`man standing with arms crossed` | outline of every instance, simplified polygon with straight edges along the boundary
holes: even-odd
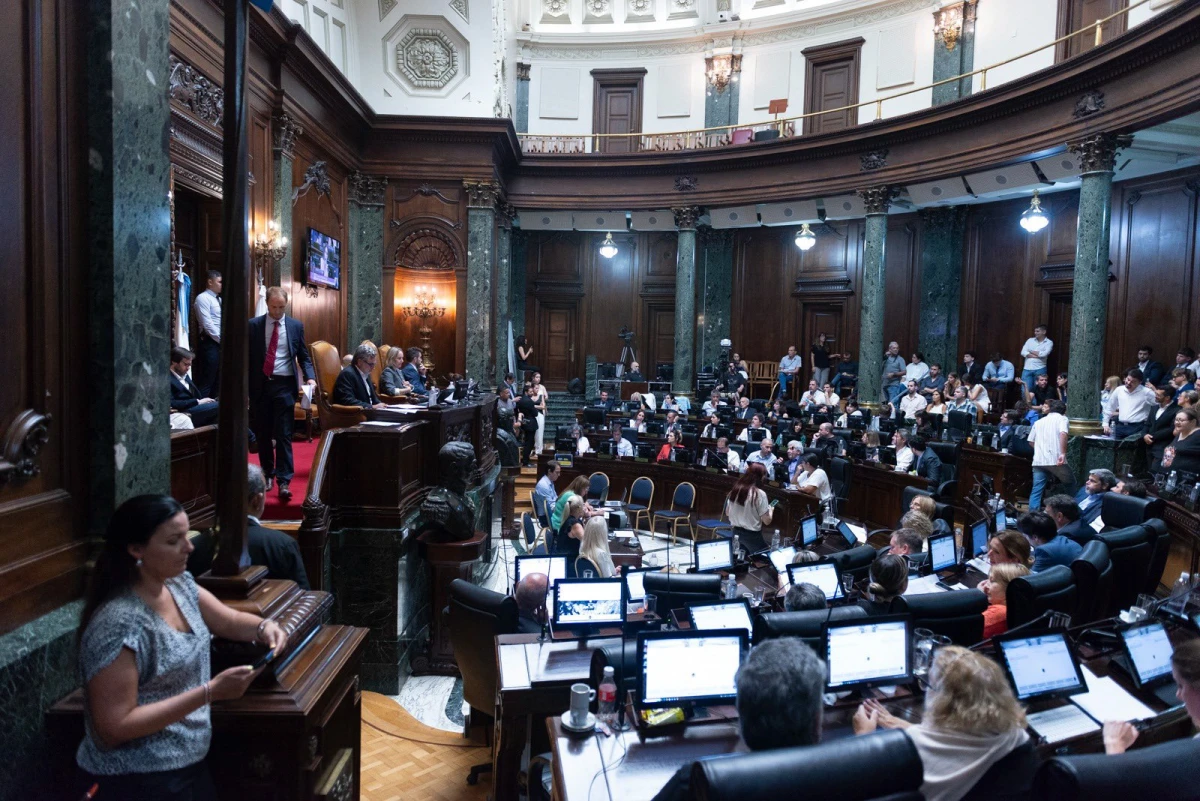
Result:
[[[222,307],[220,296],[222,289],[222,277],[220,271],[208,270],[206,276],[206,289],[194,299],[193,308],[199,327],[199,332],[193,368],[193,376],[194,382],[202,395],[208,398],[215,398],[219,393],[219,378]]]
[[[1047,327],[1040,323],[1034,330],[1034,336],[1026,340],[1020,351],[1024,361],[1021,379],[1025,386],[1029,391],[1033,390],[1037,376],[1047,374],[1047,359],[1053,348],[1053,342],[1046,337]]]

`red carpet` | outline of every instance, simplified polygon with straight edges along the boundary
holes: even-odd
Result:
[[[313,459],[320,439],[315,437],[312,442],[293,441],[294,475],[289,486],[293,497],[286,503],[281,501],[275,488],[268,492],[263,516],[263,520],[299,520],[303,518],[302,506],[307,493],[307,486]],[[250,454],[250,459],[259,464],[257,454]]]

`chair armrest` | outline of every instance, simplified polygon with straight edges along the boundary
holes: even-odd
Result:
[[[952,480],[941,483],[937,488],[935,492],[935,497],[947,503],[946,499],[952,499],[956,497],[957,485],[957,480]]]

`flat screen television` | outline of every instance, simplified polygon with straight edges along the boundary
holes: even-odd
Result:
[[[340,264],[341,242],[310,227],[306,244],[305,261],[305,282],[310,285],[315,285],[340,290]]]

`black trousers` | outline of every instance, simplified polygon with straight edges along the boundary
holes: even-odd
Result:
[[[264,475],[268,478],[274,477],[278,482],[290,482],[294,473],[294,467],[291,438],[294,419],[294,406],[297,395],[296,380],[294,376],[269,378],[264,384],[261,392],[251,405],[252,429],[258,444],[258,455]]]
[[[206,335],[202,334],[198,338],[192,370],[194,382],[203,397],[215,397],[219,392],[220,347],[218,343]]]
[[[193,765],[173,770],[148,773],[94,776],[81,770],[81,788],[74,797],[81,797],[93,784],[98,785],[97,801],[180,801],[217,801],[217,795],[206,760],[201,760]]]
[[[531,428],[522,427],[522,451],[522,462],[525,464],[531,463],[535,446],[535,440],[537,428],[535,426]]]

